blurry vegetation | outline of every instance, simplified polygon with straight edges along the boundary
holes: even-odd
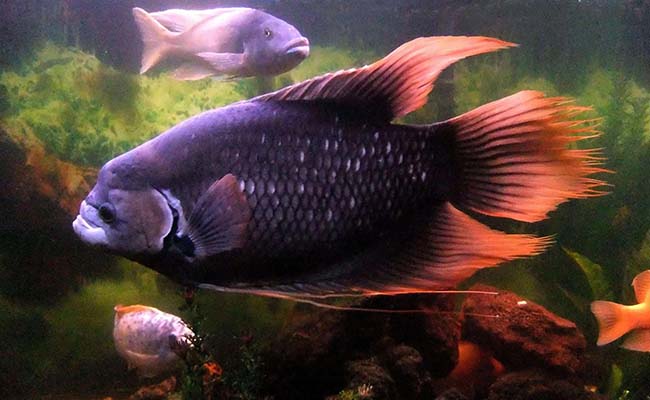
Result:
[[[256,95],[261,83],[253,78],[238,81],[204,80],[184,82],[173,80],[166,73],[151,77],[126,74],[103,65],[93,56],[71,48],[61,47],[48,42],[36,51],[33,62],[18,70],[0,72],[0,116],[5,113],[5,118],[0,121],[1,126],[11,134],[18,135],[32,132],[45,143],[47,149],[61,158],[79,164],[97,166],[173,126],[182,120],[206,110],[229,104]],[[275,86],[280,87],[329,71],[366,63],[373,59],[368,52],[360,54],[338,49],[313,47],[311,56],[295,70],[276,78]]]
[[[355,389],[347,389],[342,391],[338,393],[336,397],[332,398],[332,400],[361,400],[365,399],[372,398],[373,394],[372,387],[373,386],[365,384],[360,386]]]

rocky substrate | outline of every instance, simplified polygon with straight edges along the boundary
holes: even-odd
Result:
[[[264,376],[263,393],[270,398],[295,399],[315,398],[422,399],[457,400],[464,399],[515,400],[520,399],[593,400],[606,398],[585,388],[594,387],[602,380],[602,369],[586,355],[586,340],[575,324],[552,313],[541,306],[508,292],[485,286],[475,286],[472,290],[500,292],[496,295],[474,294],[466,296],[458,313],[457,296],[439,295],[417,295],[394,297],[378,297],[365,300],[360,306],[366,308],[396,310],[418,309],[428,313],[405,313],[320,310],[300,317],[290,323],[281,336],[263,353]]]

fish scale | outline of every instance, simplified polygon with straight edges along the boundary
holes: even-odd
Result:
[[[365,126],[343,119],[334,110],[328,111],[305,104],[279,103],[258,104],[257,123],[274,127],[263,131],[248,128],[248,119],[231,120],[227,129],[216,134],[207,130],[196,133],[194,141],[200,141],[206,136],[204,151],[219,155],[209,164],[215,169],[213,174],[205,174],[206,186],[225,172],[234,174],[252,210],[252,221],[249,229],[250,239],[246,247],[251,257],[275,256],[291,251],[308,252],[316,246],[327,245],[329,252],[340,241],[346,241],[378,232],[377,228],[397,222],[405,211],[444,200],[449,174],[449,154],[430,128],[389,125],[383,126]],[[221,110],[225,114],[239,116],[235,105]],[[300,118],[306,111],[317,118],[301,123]],[[168,142],[164,146],[178,147],[173,143]],[[211,117],[219,120],[219,114]]]
[[[602,182],[589,176],[602,171],[597,150],[575,150],[569,144],[595,133],[588,120],[573,119],[585,108],[573,106],[565,98],[549,98],[538,92],[523,91],[485,105],[449,120],[422,126],[394,124],[394,120],[422,106],[442,69],[462,58],[513,46],[497,39],[482,37],[432,37],[414,39],[372,65],[326,74],[265,95],[197,115],[106,164],[99,173],[98,182],[81,206],[73,227],[82,240],[126,256],[183,283],[220,290],[289,297],[413,293],[454,287],[480,269],[542,252],[552,241],[547,237],[505,233],[490,229],[461,210],[527,222],[541,221],[560,204],[572,198],[599,196]]]

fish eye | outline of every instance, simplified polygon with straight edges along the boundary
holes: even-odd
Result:
[[[98,210],[100,218],[106,223],[112,223],[115,219],[115,211],[112,205],[108,203],[105,203],[100,206]]]
[[[268,28],[264,28],[264,34],[265,38],[270,39],[272,38],[273,34],[273,32]]]

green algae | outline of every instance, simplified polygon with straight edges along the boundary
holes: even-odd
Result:
[[[0,73],[1,103],[5,116],[0,122],[9,133],[18,135],[31,132],[46,145],[47,150],[62,159],[89,166],[96,166],[164,131],[176,124],[203,111],[226,105],[258,94],[260,83],[254,79],[231,81],[206,79],[197,81],[176,81],[165,73],[150,77],[127,74],[104,65],[91,54],[46,42],[35,53],[32,61],[19,70]],[[274,84],[277,88],[327,72],[363,64],[374,59],[369,52],[355,52],[328,47],[313,47],[311,56],[296,69],[277,78]]]
[[[0,82],[7,90],[7,100],[11,107],[9,115],[2,119],[2,126],[11,134],[29,131],[45,143],[47,149],[62,159],[85,165],[96,166],[167,129],[180,121],[205,110],[228,104],[243,99],[239,83],[208,80],[192,82],[176,81],[164,74],[153,77],[126,74],[103,65],[92,55],[73,49],[46,43],[36,53],[33,61],[20,70],[3,72],[0,76]]]

